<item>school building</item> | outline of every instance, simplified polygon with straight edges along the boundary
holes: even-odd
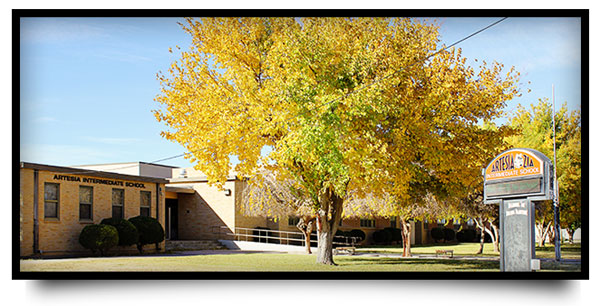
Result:
[[[240,239],[236,234],[252,234],[252,229],[259,227],[277,231],[300,232],[296,227],[297,218],[293,216],[277,219],[244,215],[241,211],[241,197],[245,183],[233,173],[228,178],[223,190],[208,185],[206,176],[192,168],[179,168],[163,165],[140,162],[85,165],[66,167],[20,162],[20,254],[24,257],[39,255],[90,254],[78,242],[79,233],[87,224],[99,224],[102,219],[111,217],[128,219],[140,215],[155,217],[165,228],[165,241],[153,247],[147,247],[146,251],[165,251],[165,243],[180,241],[211,241]],[[375,218],[364,219],[356,218],[346,218],[341,221],[339,229],[345,231],[359,229],[365,232],[366,240],[363,244],[373,243],[372,235],[375,231],[388,227],[401,227],[395,219]],[[411,244],[430,243],[429,230],[439,224],[413,222]],[[136,247],[116,247],[118,252],[137,252]]]

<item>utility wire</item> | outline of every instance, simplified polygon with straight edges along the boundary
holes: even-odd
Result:
[[[402,67],[389,74],[371,82],[371,83],[364,85],[357,89],[349,92],[335,99],[323,103],[311,109],[303,111],[285,120],[286,122],[305,114],[310,111],[314,111],[324,106],[328,105],[345,98],[351,95],[367,88],[385,79],[389,78],[406,69],[414,65],[425,61],[448,49],[457,45],[486,30],[494,26],[507,19],[509,17],[504,17],[481,29],[476,31],[465,37],[435,52],[424,58]],[[188,154],[194,153],[196,151],[192,151],[180,154],[150,162],[151,163],[156,163],[164,161],[182,157]],[[135,167],[138,165],[131,165],[118,168],[99,170],[97,171],[112,171]],[[72,173],[70,174],[79,174],[96,172],[95,170],[87,171],[86,172]],[[281,123],[274,121],[270,123],[273,124]]]

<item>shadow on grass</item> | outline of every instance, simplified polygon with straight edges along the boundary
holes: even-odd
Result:
[[[479,260],[464,260],[442,259],[428,259],[394,258],[387,257],[363,258],[354,257],[352,258],[340,258],[335,261],[340,265],[380,265],[384,264],[391,265],[409,265],[422,266],[439,265],[447,267],[450,270],[462,269],[471,270],[499,270],[499,262],[495,261]]]

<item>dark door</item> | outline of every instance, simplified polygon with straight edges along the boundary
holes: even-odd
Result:
[[[416,221],[415,224],[415,244],[421,245],[423,243],[422,239],[423,227],[422,223],[420,221]]]
[[[178,240],[178,203],[177,199],[166,199],[166,203],[165,207],[166,207],[165,217],[166,223],[165,221],[166,226],[165,230],[166,232],[166,236],[168,240]]]

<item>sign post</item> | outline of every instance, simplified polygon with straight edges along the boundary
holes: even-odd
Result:
[[[484,204],[499,204],[500,214],[500,271],[531,271],[537,266],[534,261],[535,255],[535,206],[534,201],[549,200],[553,198],[553,169],[552,164],[548,158],[537,150],[521,148],[515,148],[503,152],[492,160],[484,170]]]

